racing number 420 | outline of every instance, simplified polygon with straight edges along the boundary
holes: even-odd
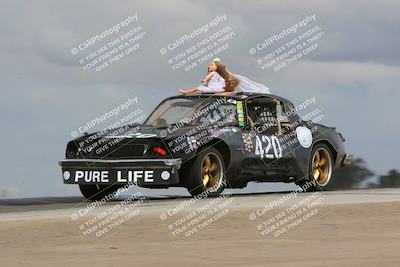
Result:
[[[262,135],[260,139],[260,136],[256,135],[256,139],[255,154],[260,156],[262,158],[272,159],[275,158],[281,158],[282,156],[282,148],[280,144],[279,139],[275,136],[268,136]]]

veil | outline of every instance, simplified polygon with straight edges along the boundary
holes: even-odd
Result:
[[[239,80],[239,84],[236,87],[234,91],[235,93],[244,92],[257,93],[270,94],[270,91],[268,87],[263,84],[258,83],[248,78],[238,74],[234,74],[227,70],[229,74],[233,75],[235,77]],[[221,62],[221,58],[216,58],[212,61],[217,61]]]
[[[268,87],[263,84],[261,84],[251,80],[248,78],[241,75],[235,74],[231,74],[234,76],[239,79],[240,83],[238,85],[235,90],[237,92],[244,92],[257,93],[270,94],[270,91]]]

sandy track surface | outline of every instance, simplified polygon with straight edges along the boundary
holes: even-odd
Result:
[[[79,203],[79,199],[70,203],[55,203],[44,205],[13,205],[9,202],[1,207],[0,222],[1,266],[203,266],[210,263],[222,266],[400,266],[400,190],[392,189],[375,190],[342,191],[313,194],[307,193],[290,197],[287,193],[269,194],[261,194],[253,196],[230,195],[216,199],[205,199],[192,202],[190,198],[172,199],[157,199],[125,203],[123,199],[100,206],[88,211],[86,203]],[[97,224],[99,218],[104,220],[106,214],[114,214],[134,203],[131,213],[122,214],[127,219],[117,225],[115,218],[113,226],[103,224],[101,229],[108,228],[108,232],[96,238],[96,231],[84,234],[84,230]],[[208,225],[199,219],[205,214],[214,219]],[[277,203],[271,210],[267,210],[273,202]],[[271,231],[266,233],[264,225],[270,227]],[[293,217],[300,208],[304,212]],[[98,218],[96,223],[88,222],[94,218]],[[279,226],[273,230],[272,225]],[[189,223],[189,227],[181,228]],[[294,223],[300,219],[300,223]]]

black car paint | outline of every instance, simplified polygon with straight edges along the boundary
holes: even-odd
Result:
[[[262,159],[253,152],[246,151],[242,135],[252,135],[253,141],[257,138],[262,139],[263,133],[259,133],[250,128],[247,116],[247,100],[257,98],[266,98],[279,100],[282,104],[291,102],[279,96],[258,94],[243,94],[233,96],[201,95],[185,96],[194,98],[215,98],[220,97],[244,102],[245,126],[224,126],[216,127],[215,131],[219,134],[212,133],[211,141],[207,144],[194,149],[189,153],[176,152],[172,153],[168,143],[175,138],[184,135],[194,126],[179,127],[174,132],[161,139],[161,130],[148,125],[131,125],[117,135],[123,136],[132,129],[136,129],[144,138],[126,137],[121,140],[123,145],[132,144],[138,144],[146,146],[145,155],[131,155],[126,158],[137,159],[143,158],[150,159],[162,158],[161,156],[151,152],[149,148],[156,146],[160,146],[170,152],[164,158],[181,158],[184,164],[190,162],[202,148],[207,150],[207,146],[216,146],[224,156],[226,169],[225,174],[228,187],[237,188],[245,187],[248,181],[272,181],[291,182],[306,176],[309,171],[312,147],[317,143],[323,142],[330,147],[335,160],[334,168],[340,167],[346,154],[344,148],[342,137],[332,128],[317,124],[312,125],[317,129],[312,133],[313,141],[311,146],[307,148],[297,145],[283,154],[281,158]],[[71,168],[75,158],[84,159],[116,159],[106,157],[110,155],[94,155],[93,150],[87,153],[82,151],[71,151],[78,148],[77,144],[83,142],[97,133],[92,133],[80,137],[69,142],[67,146],[66,157],[71,162],[60,162],[63,171]],[[179,183],[176,179],[169,184],[142,184],[142,186],[152,188],[166,188],[172,186],[183,186],[182,180],[186,177],[179,177]],[[111,135],[111,130],[104,133],[100,137],[110,141],[116,138]],[[310,127],[306,122],[300,120],[296,114],[289,119],[300,121],[298,126]],[[274,132],[269,132],[263,138],[269,140]],[[160,104],[171,99],[180,98],[184,96],[175,96],[166,99]],[[91,168],[108,168],[97,164]],[[75,169],[79,168],[82,165],[76,164]],[[136,163],[139,168],[144,167]],[[89,164],[86,168],[90,168]]]

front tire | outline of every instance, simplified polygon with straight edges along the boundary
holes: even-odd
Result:
[[[79,188],[82,194],[87,200],[94,201],[99,201],[117,191],[118,187],[114,185],[107,185],[87,184],[89,185],[83,184],[79,184]]]
[[[195,158],[192,162],[184,166],[183,174],[185,181],[186,187],[192,196],[202,195],[206,197],[211,196],[211,197],[218,196],[225,188],[225,167],[223,159],[221,155],[218,150],[212,147],[208,147],[210,148],[203,149]]]
[[[309,170],[308,179],[303,179],[295,183],[300,186],[307,192],[322,191],[326,190],[328,184],[331,178],[333,169],[333,158],[330,148],[324,144],[320,143],[314,146],[311,153],[311,157],[309,161]]]

